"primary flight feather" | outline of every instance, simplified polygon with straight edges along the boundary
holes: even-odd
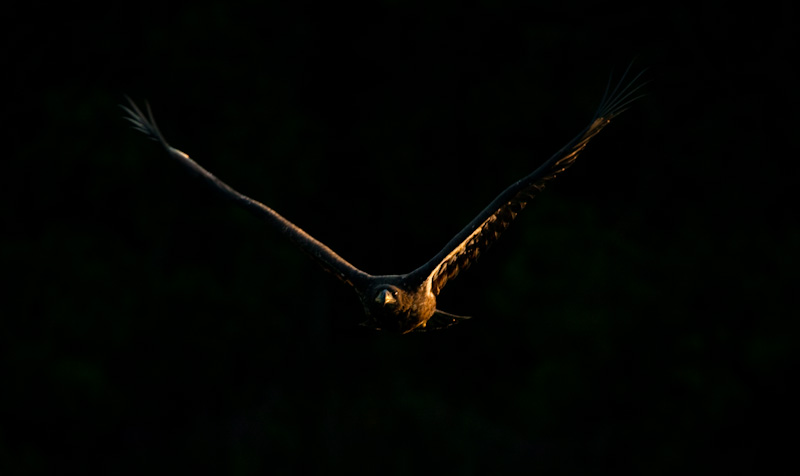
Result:
[[[592,120],[582,131],[532,173],[512,184],[499,195],[427,263],[407,274],[374,276],[358,269],[320,242],[267,206],[240,193],[200,166],[185,153],[169,145],[159,130],[148,103],[147,115],[128,97],[129,106],[122,106],[133,127],[159,142],[174,159],[204,179],[209,186],[266,221],[296,244],[319,263],[322,267],[353,288],[363,304],[368,320],[365,324],[376,328],[405,333],[430,327],[445,327],[462,318],[437,309],[436,298],[448,281],[470,266],[500,235],[534,196],[544,188],[545,183],[572,165],[580,152],[611,120],[625,110],[630,103],[639,97],[637,92],[643,84],[637,84],[642,73],[626,82],[627,70],[614,89],[608,87]]]

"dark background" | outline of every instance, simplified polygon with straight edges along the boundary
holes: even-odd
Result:
[[[795,7],[789,2],[734,7],[732,2],[670,2],[653,6],[551,2],[342,2],[195,2],[188,6],[149,2],[44,8],[29,2],[8,6],[3,45],[2,168],[2,301],[0,325],[0,469],[3,474],[186,473],[244,474],[329,472],[478,474],[517,471],[541,474],[604,474],[749,473],[786,463],[794,450],[796,399],[788,389],[796,378],[797,303],[792,300],[800,234],[793,194],[798,177]],[[611,73],[618,76],[635,57],[634,70],[647,69],[647,94],[592,142],[573,168],[553,182],[481,261],[446,288],[439,302],[442,309],[475,318],[445,331],[396,336],[360,328],[363,313],[356,296],[268,227],[214,195],[120,118],[123,94],[151,103],[166,138],[234,187],[270,205],[359,267],[373,274],[408,272],[426,261],[502,189],[537,166],[587,124]]]

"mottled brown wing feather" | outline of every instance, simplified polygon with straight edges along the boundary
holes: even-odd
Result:
[[[152,139],[160,143],[174,159],[194,173],[202,177],[209,186],[237,204],[263,219],[296,244],[319,263],[326,270],[330,272],[342,281],[353,286],[358,290],[368,279],[370,275],[358,269],[320,242],[267,206],[242,194],[220,180],[194,161],[185,153],[170,146],[164,138],[158,128],[148,105],[148,113],[146,117],[131,99],[127,98],[130,107],[120,106],[128,113],[124,118],[132,123],[134,128],[144,133]]]
[[[635,94],[643,84],[636,85],[642,73],[637,74],[630,82],[624,82],[627,71],[614,89],[607,88],[606,93],[590,125],[531,174],[516,182],[505,190],[469,224],[458,234],[431,260],[407,276],[410,282],[423,282],[430,278],[432,292],[437,295],[449,280],[454,278],[462,271],[466,270],[502,233],[525,207],[531,199],[544,189],[546,183],[571,166],[579,154],[593,137],[599,133],[613,118],[623,112],[630,103],[639,97]]]

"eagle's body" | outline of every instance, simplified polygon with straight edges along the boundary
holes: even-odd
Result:
[[[148,117],[129,99],[130,107],[123,106],[135,128],[161,143],[170,155],[192,171],[200,175],[211,187],[272,225],[343,282],[353,287],[363,304],[370,325],[376,328],[405,333],[428,327],[446,327],[461,318],[437,309],[436,298],[446,283],[475,261],[481,252],[493,243],[534,196],[544,188],[545,183],[570,166],[589,141],[636,98],[635,93],[642,85],[635,85],[641,73],[625,84],[625,74],[613,91],[607,91],[591,123],[573,139],[532,173],[508,187],[459,233],[435,256],[421,267],[405,275],[373,276],[356,268],[330,249],[265,205],[238,192],[201,167],[186,154],[170,146],[159,131],[148,106]]]

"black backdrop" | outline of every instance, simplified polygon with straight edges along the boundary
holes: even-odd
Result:
[[[200,2],[185,6],[143,2],[124,5],[40,7],[31,2],[7,7],[4,49],[2,232],[3,305],[0,321],[0,469],[6,474],[201,472],[232,474],[351,472],[405,474],[433,471],[462,474],[516,471],[572,474],[603,473],[749,472],[787,460],[793,443],[781,436],[797,413],[789,388],[796,364],[797,306],[790,301],[800,230],[790,189],[797,181],[795,36],[795,7],[676,2],[659,6],[520,2],[280,2]],[[356,265],[373,274],[406,272],[425,262],[506,185],[529,172],[587,124],[611,73],[618,75],[635,58],[634,69],[648,68],[646,95],[595,140],[573,168],[558,178],[481,261],[444,290],[439,307],[475,318],[447,331],[394,337],[360,328],[363,313],[355,295],[256,219],[218,199],[121,119],[122,94],[150,102],[166,138],[233,186],[273,207]]]

